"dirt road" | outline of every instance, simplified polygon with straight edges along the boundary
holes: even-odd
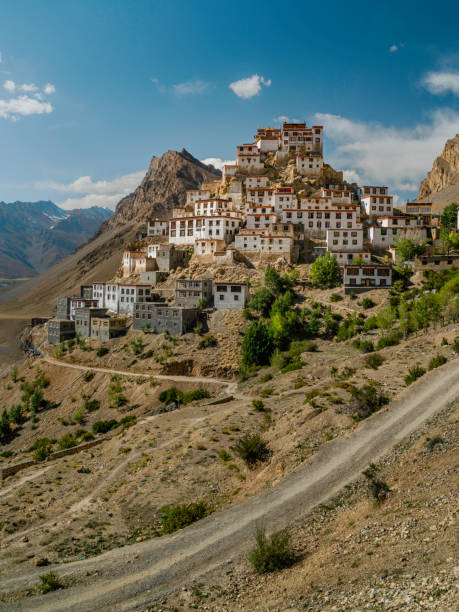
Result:
[[[374,415],[362,423],[351,435],[338,438],[323,446],[311,464],[299,468],[275,487],[228,509],[213,515],[177,533],[108,552],[98,557],[53,568],[60,576],[70,576],[77,581],[74,587],[42,596],[33,597],[0,609],[35,611],[144,610],[153,597],[174,589],[225,563],[251,546],[256,525],[263,523],[269,531],[285,526],[336,494],[347,484],[359,476],[363,469],[405,438],[431,416],[459,397],[459,360],[455,360],[428,374],[407,389],[385,411]],[[8,591],[35,586],[42,569],[23,570],[0,578],[0,589]],[[87,575],[97,571],[97,575]]]

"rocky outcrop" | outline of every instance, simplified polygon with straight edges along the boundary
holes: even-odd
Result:
[[[221,177],[221,173],[212,166],[207,166],[195,158],[183,148],[181,152],[170,150],[160,157],[153,157],[146,175],[134,193],[125,197],[118,203],[113,216],[100,230],[111,229],[130,223],[137,223],[146,221],[149,217],[167,218],[172,208],[185,202],[186,198],[186,190],[200,188],[202,182],[217,180]]]
[[[454,201],[459,201],[459,133],[455,137],[447,141],[441,155],[435,159],[432,169],[421,183],[418,198],[419,201],[430,201],[434,204],[436,209],[441,209],[448,204]]]

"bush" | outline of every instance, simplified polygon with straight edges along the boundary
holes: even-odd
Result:
[[[265,287],[263,287],[256,292],[251,300],[249,304],[249,309],[257,311],[261,313],[265,318],[269,315],[271,308],[275,300],[275,297],[271,291]]]
[[[263,573],[286,568],[291,566],[295,560],[295,556],[290,544],[290,537],[287,529],[273,533],[268,539],[263,528],[258,528],[256,534],[256,546],[249,554],[249,561],[258,573]]]
[[[364,309],[369,309],[374,307],[375,306],[375,302],[370,298],[366,297],[362,300],[361,305]]]
[[[391,490],[390,489],[386,482],[377,477],[376,473],[377,471],[375,465],[371,465],[368,469],[363,472],[363,475],[367,478],[369,489],[376,503],[380,504],[385,501],[387,497]]]
[[[356,348],[360,350],[364,353],[370,353],[374,351],[374,346],[372,342],[368,340],[361,340],[357,339],[352,342],[352,345]]]
[[[14,423],[18,425],[22,423],[24,418],[23,413],[22,407],[19,403],[18,405],[13,405],[10,410],[9,415],[9,420]]]
[[[31,452],[39,449],[45,447],[53,445],[58,440],[54,439],[44,438],[40,438],[36,440],[35,440],[33,444],[27,450],[27,452]]]
[[[94,378],[95,374],[95,372],[93,371],[87,371],[85,372],[84,372],[82,377],[85,382],[89,382]]]
[[[352,300],[353,300],[357,299],[357,294],[353,291],[352,290],[349,294],[349,298]]]
[[[221,449],[218,454],[220,459],[225,462],[229,461],[231,459],[231,455],[224,449]]]
[[[210,398],[211,394],[207,390],[200,388],[185,392],[184,392],[182,396],[182,401],[184,405],[202,399]]]
[[[123,428],[124,429],[128,428],[136,424],[136,416],[134,415],[127,415],[123,417],[122,417],[119,422],[117,426],[119,426]]]
[[[270,454],[270,450],[259,434],[247,434],[239,440],[234,447],[235,452],[244,460],[249,467],[255,466],[257,462],[261,462],[266,461]]]
[[[434,357],[433,357],[429,363],[428,370],[432,370],[443,365],[448,361],[447,358],[442,355],[438,355]]]
[[[367,418],[372,414],[380,409],[383,405],[387,404],[389,400],[388,396],[380,392],[376,384],[368,384],[359,388],[354,386],[351,390],[351,394],[352,398],[351,403],[356,418],[361,419]]]
[[[336,293],[332,293],[330,296],[330,300],[331,302],[335,302],[342,301],[343,300],[343,296],[340,294]]]
[[[252,407],[255,411],[260,412],[264,412],[265,410],[265,406],[263,401],[261,400],[254,400],[256,399],[252,400]]]
[[[137,337],[137,338],[131,340],[130,345],[131,343],[132,350],[134,355],[139,355],[142,353],[143,347],[143,342],[141,337]]]
[[[6,410],[4,410],[0,419],[0,443],[5,444],[9,442],[13,436],[13,432],[10,425],[9,416]]]
[[[86,419],[85,409],[79,409],[74,413],[73,418],[76,423],[80,425],[84,423]]]
[[[371,354],[366,356],[364,361],[366,366],[373,369],[378,369],[379,366],[383,364],[385,360],[383,356],[378,353],[373,353]]]
[[[40,576],[40,581],[39,588],[42,594],[46,594],[53,591],[64,588],[63,584],[55,573],[49,572],[50,573]]]
[[[100,401],[96,399],[91,399],[93,400],[85,400],[83,407],[83,410],[90,412],[97,411],[100,407]]]
[[[376,345],[376,350],[380,350],[386,347],[398,345],[399,343],[399,339],[398,335],[394,334],[389,334],[391,335],[381,336],[379,339]]]
[[[405,383],[407,386],[411,384],[421,377],[426,373],[426,370],[423,368],[418,364],[413,367],[409,369],[409,373],[405,378]]]
[[[217,341],[215,337],[214,336],[210,334],[206,334],[198,344],[198,349],[202,349],[210,347],[213,347],[217,345]]]
[[[77,446],[78,442],[76,438],[75,438],[73,434],[67,433],[69,434],[66,434],[59,440],[58,445],[59,449],[63,450],[71,448],[75,446]]]
[[[43,461],[50,455],[52,451],[52,447],[50,446],[44,446],[39,448],[34,452],[33,456],[33,460],[39,462]]]
[[[102,357],[109,353],[109,349],[106,347],[100,347],[97,351],[96,353],[97,357]]]
[[[94,434],[105,433],[109,432],[109,431],[114,429],[118,426],[118,422],[114,419],[106,420],[96,421],[92,426],[92,430]]]
[[[444,443],[444,439],[440,436],[436,436],[432,438],[427,438],[426,443],[426,445],[429,451],[433,451],[438,444],[442,444]]]
[[[272,338],[266,325],[260,321],[253,321],[249,326],[244,336],[242,347],[242,358],[243,364],[248,366],[253,365],[268,365],[274,347]]]
[[[161,508],[159,517],[162,525],[162,532],[165,534],[170,534],[191,524],[203,518],[212,512],[212,508],[208,507],[206,503],[202,501],[201,502],[186,504],[179,504],[171,506],[168,505]]]
[[[306,363],[300,360],[298,360],[290,363],[289,363],[280,370],[282,374],[283,374],[303,368],[306,364]]]

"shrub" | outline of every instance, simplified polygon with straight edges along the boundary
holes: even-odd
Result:
[[[83,407],[83,410],[91,412],[98,410],[100,407],[100,401],[96,399],[92,399],[90,400],[85,400]]]
[[[84,372],[82,377],[85,382],[89,382],[94,378],[95,374],[95,372],[89,370],[89,371]]]
[[[114,419],[106,420],[96,421],[92,426],[92,430],[94,434],[105,433],[109,432],[110,430],[114,429],[118,426],[118,422]]]
[[[368,417],[372,414],[380,409],[383,405],[387,404],[389,400],[388,396],[380,392],[376,384],[367,384],[359,388],[354,386],[351,390],[351,397],[352,395],[351,406],[354,410],[355,416],[359,419],[363,419]]]
[[[247,434],[240,439],[238,441],[234,447],[235,452],[244,460],[249,467],[253,467],[258,461],[266,461],[270,454],[270,450],[259,434],[253,433],[255,434]]]
[[[368,340],[361,340],[357,339],[352,342],[352,345],[356,348],[360,350],[364,353],[370,353],[374,351],[374,346],[372,342]]]
[[[87,432],[82,433],[80,438],[82,442],[91,441],[89,440],[94,440],[94,436],[91,432],[85,431]]]
[[[75,438],[73,434],[67,433],[69,434],[66,434],[59,440],[58,445],[59,449],[65,450],[73,447],[77,445],[78,443],[77,439]]]
[[[366,297],[362,300],[361,305],[364,309],[369,309],[375,306],[375,302],[370,298]]]
[[[363,326],[363,331],[370,331],[378,328],[378,323],[376,315],[368,318],[365,322]]]
[[[18,425],[20,425],[23,421],[23,412],[22,407],[19,403],[18,405],[13,405],[10,410],[9,415],[9,420],[14,423]]]
[[[182,401],[184,405],[202,399],[210,398],[211,394],[207,390],[200,388],[189,391],[182,393]]]
[[[244,336],[242,347],[242,360],[244,365],[267,365],[273,351],[273,340],[266,325],[260,321],[253,321],[249,326]]]
[[[343,296],[340,294],[336,293],[332,293],[330,296],[330,300],[331,302],[335,302],[342,301],[343,300]]]
[[[459,353],[459,337],[456,337],[452,346],[454,351],[457,353]]]
[[[80,425],[84,423],[86,419],[85,409],[79,409],[74,413],[73,418],[76,423]]]
[[[426,443],[426,445],[429,451],[433,451],[438,444],[442,444],[444,443],[444,439],[440,436],[436,436],[432,438],[427,438]]]
[[[352,300],[353,300],[357,299],[357,294],[353,291],[352,290],[349,294],[349,298]]]
[[[379,366],[382,365],[385,360],[383,356],[378,353],[373,353],[371,354],[366,356],[364,361],[366,366],[373,369],[378,369]]]
[[[391,335],[381,336],[379,339],[376,345],[376,350],[380,350],[386,347],[398,345],[399,343],[399,339],[398,335],[394,334],[389,334]]]
[[[428,370],[432,370],[440,366],[445,364],[448,361],[447,358],[442,355],[438,355],[434,357],[433,357],[429,363]]]
[[[122,417],[119,422],[117,426],[119,426],[123,428],[124,429],[128,428],[136,424],[136,416],[134,415],[127,415],[123,417]]]
[[[209,301],[205,296],[198,301],[197,306],[196,306],[198,310],[203,310],[209,307],[210,305]]]
[[[10,425],[9,416],[6,410],[4,410],[0,419],[0,443],[5,444],[11,440],[13,436],[13,432]]]
[[[386,482],[377,477],[377,470],[374,465],[370,465],[368,469],[363,472],[363,474],[366,478],[368,482],[369,489],[376,503],[380,504],[385,501],[387,497],[391,490],[390,489]]]
[[[50,573],[40,576],[40,581],[39,588],[42,594],[46,594],[53,591],[64,588],[63,584],[55,573],[49,572]]]
[[[172,533],[189,525],[203,518],[212,512],[212,509],[204,501],[187,504],[179,504],[171,506],[167,505],[162,507],[159,512],[159,516],[162,527],[162,533],[167,534]]]
[[[220,459],[225,462],[229,461],[231,459],[231,455],[224,449],[221,449],[218,454]]]
[[[415,365],[415,366],[409,369],[409,373],[405,378],[405,383],[407,386],[411,384],[421,377],[426,373],[426,370],[423,368],[418,364]]]
[[[263,401],[261,400],[254,400],[256,399],[252,400],[252,407],[255,411],[260,412],[264,412],[265,410],[265,406]]]
[[[291,566],[295,560],[295,556],[290,544],[290,536],[287,530],[284,530],[273,533],[268,539],[264,528],[258,528],[256,534],[256,546],[249,554],[249,561],[258,573],[263,573],[286,568]]]
[[[266,374],[261,377],[260,378],[258,382],[260,383],[264,383],[267,382],[273,378],[273,376],[271,373],[267,373],[269,374]]]
[[[52,447],[50,446],[44,446],[39,448],[34,452],[33,456],[33,460],[38,462],[43,461],[50,455],[52,451]]]
[[[298,361],[294,361],[288,364],[281,369],[281,373],[283,374],[303,368],[306,364],[306,363],[300,360]]]
[[[97,351],[96,353],[97,357],[102,357],[109,353],[109,349],[106,347],[100,347]]]
[[[275,297],[271,291],[265,287],[263,287],[256,292],[251,300],[249,304],[249,309],[254,310],[260,312],[266,318],[269,314],[274,301],[275,301]]]
[[[213,347],[217,345],[217,341],[215,337],[211,334],[206,334],[198,344],[198,349],[202,349],[210,347]]]
[[[39,449],[45,447],[50,446],[55,443],[56,443],[57,439],[42,438],[38,438],[40,439],[35,440],[33,444],[27,450],[27,452],[31,452]]]
[[[132,350],[134,355],[139,355],[142,353],[143,347],[143,342],[141,337],[137,337],[137,338],[131,340],[130,345],[131,343]]]

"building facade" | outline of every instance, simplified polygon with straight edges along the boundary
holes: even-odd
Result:
[[[134,306],[133,328],[137,330],[150,331],[154,333],[168,333],[172,335],[181,335],[193,330],[198,320],[199,314],[198,309],[189,308],[185,308],[174,306],[170,306],[152,303],[139,303]]]
[[[175,306],[185,308],[196,308],[201,301],[206,300],[210,305],[212,302],[212,279],[177,279],[175,282]]]
[[[214,282],[214,306],[218,309],[242,309],[246,307],[248,299],[248,292],[246,284],[241,282]]]

